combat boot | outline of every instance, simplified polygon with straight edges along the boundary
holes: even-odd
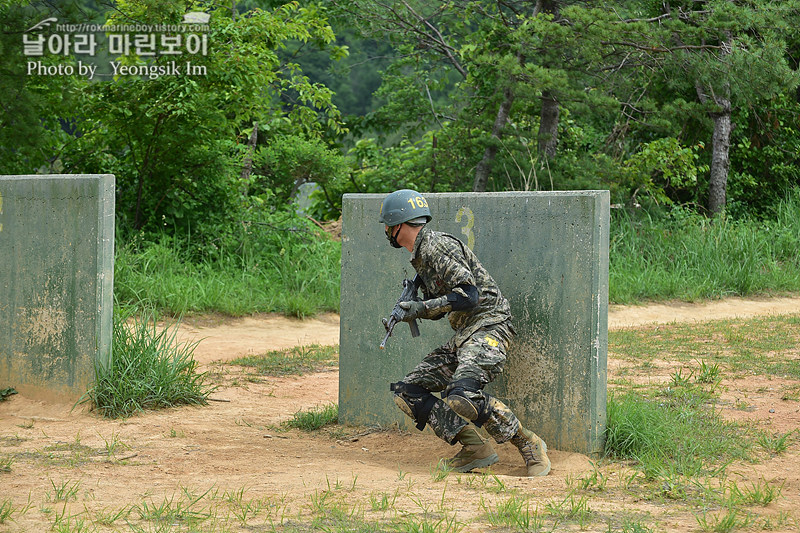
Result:
[[[526,429],[520,425],[519,429],[516,435],[511,438],[511,442],[518,448],[526,464],[528,476],[546,476],[549,472],[551,468],[551,463],[547,455],[547,447],[545,442],[533,432]]]
[[[469,472],[474,469],[487,467],[499,461],[499,457],[495,452],[490,441],[484,441],[474,428],[467,426],[458,433],[456,440],[462,445],[462,449],[452,458],[445,460],[443,463],[445,467],[453,471],[463,473]]]

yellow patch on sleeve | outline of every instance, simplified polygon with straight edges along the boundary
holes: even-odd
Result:
[[[499,344],[500,343],[496,340],[490,337],[486,336],[485,339],[485,340],[489,345],[493,347],[497,347]]]

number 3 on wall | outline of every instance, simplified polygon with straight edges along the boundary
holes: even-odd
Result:
[[[461,232],[467,237],[467,245],[470,249],[474,249],[475,237],[472,229],[474,226],[474,215],[469,207],[462,207],[458,212],[456,216],[456,222],[461,222],[464,217],[466,217],[466,224],[461,228]]]

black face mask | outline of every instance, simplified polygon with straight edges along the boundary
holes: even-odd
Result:
[[[389,227],[386,231],[386,236],[390,244],[395,248],[401,248],[402,246],[398,243],[397,238],[401,229],[402,229],[402,224],[400,224],[396,233],[392,234],[393,227]]]

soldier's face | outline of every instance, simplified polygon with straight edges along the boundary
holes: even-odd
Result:
[[[392,227],[385,225],[385,233],[388,240],[392,247],[397,248],[403,247],[396,241],[400,229],[399,225]],[[398,229],[396,233],[393,231],[396,226]]]

